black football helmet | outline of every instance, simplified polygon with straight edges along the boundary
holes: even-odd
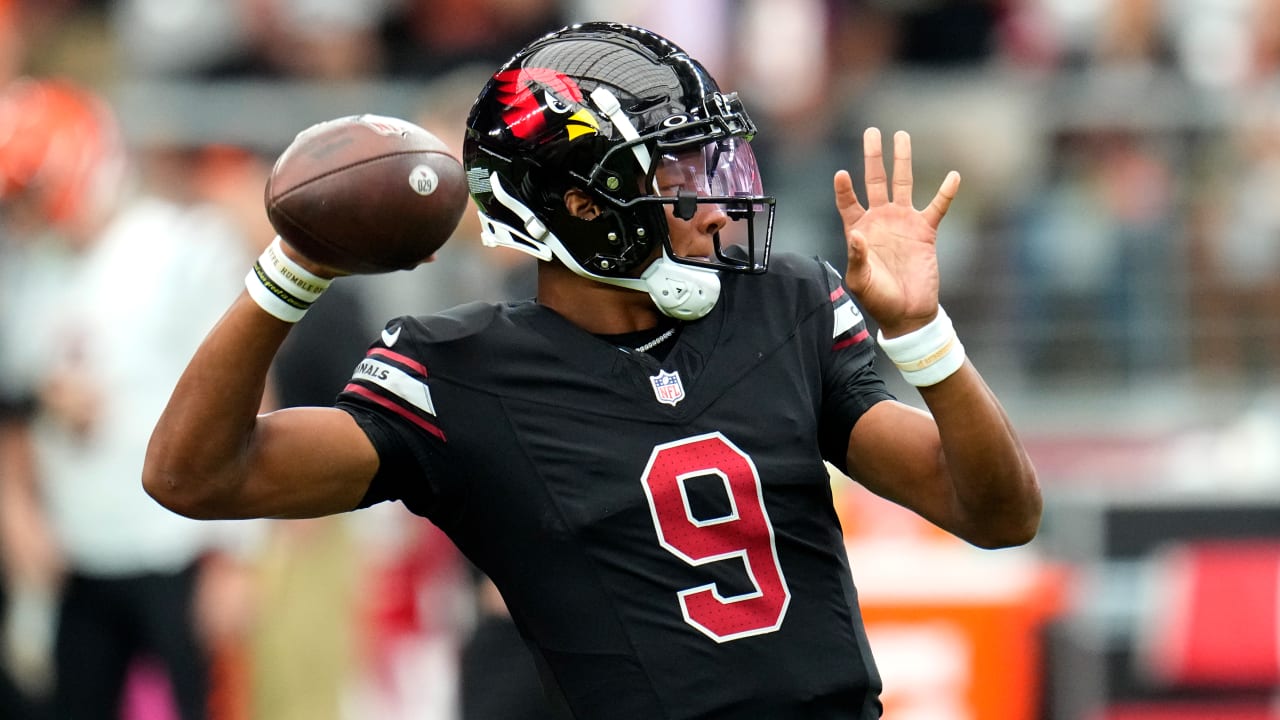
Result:
[[[723,94],[706,70],[673,43],[645,29],[616,23],[588,23],[566,27],[530,43],[497,71],[480,93],[469,115],[462,154],[471,194],[480,209],[483,243],[518,248],[543,260],[557,259],[580,275],[610,284],[649,292],[663,313],[686,320],[706,315],[719,296],[719,271],[759,273],[767,269],[773,224],[774,198],[763,195],[758,168],[749,143],[757,130],[735,94]],[[687,257],[676,254],[668,236],[667,207],[680,219],[691,220],[701,204],[716,204],[732,221],[714,237],[714,257]],[[602,212],[589,220],[577,217],[566,208],[565,193],[575,187],[588,193]],[[667,182],[656,182],[660,169]]]

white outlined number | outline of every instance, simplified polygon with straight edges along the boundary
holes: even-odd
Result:
[[[693,566],[739,558],[755,589],[747,593],[724,598],[714,582],[677,592],[685,621],[719,643],[772,632],[780,629],[791,595],[778,560],[773,528],[764,505],[760,479],[752,459],[717,431],[655,446],[642,479],[661,547]],[[708,519],[695,518],[688,501],[686,482],[693,477],[717,477],[724,483],[731,507],[725,516]]]

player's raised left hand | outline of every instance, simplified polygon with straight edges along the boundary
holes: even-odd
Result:
[[[868,128],[864,134],[865,178],[867,190],[867,207],[862,207],[854,191],[851,177],[845,169],[837,172],[834,179],[835,202],[843,222],[848,252],[848,264],[845,279],[847,286],[888,337],[904,334],[927,324],[936,314],[939,296],[939,276],[936,249],[937,229],[959,188],[960,175],[953,171],[948,174],[931,202],[922,210],[915,210],[912,201],[913,185],[910,136],[899,130],[894,136],[893,181],[890,189],[883,156],[881,134],[877,128]]]

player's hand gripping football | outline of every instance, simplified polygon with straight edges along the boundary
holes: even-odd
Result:
[[[316,261],[308,257],[294,245],[290,243],[288,238],[282,235],[282,249],[289,258],[307,270],[318,276],[331,279],[351,275],[344,271]]]
[[[939,275],[936,251],[937,228],[958,191],[960,175],[951,171],[927,207],[916,211],[912,202],[913,185],[910,136],[902,130],[894,135],[892,189],[887,179],[880,130],[870,127],[864,134],[865,178],[867,190],[867,206],[863,208],[854,192],[851,176],[843,169],[834,178],[835,203],[843,222],[848,252],[848,264],[845,279],[847,286],[888,337],[901,335],[924,326],[935,316],[939,300]]]

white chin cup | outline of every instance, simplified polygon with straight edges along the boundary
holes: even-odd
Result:
[[[651,264],[640,277],[640,281],[660,311],[670,317],[682,320],[695,320],[704,316],[716,305],[720,292],[720,279],[718,271],[712,269],[683,265],[669,259],[665,253]]]

